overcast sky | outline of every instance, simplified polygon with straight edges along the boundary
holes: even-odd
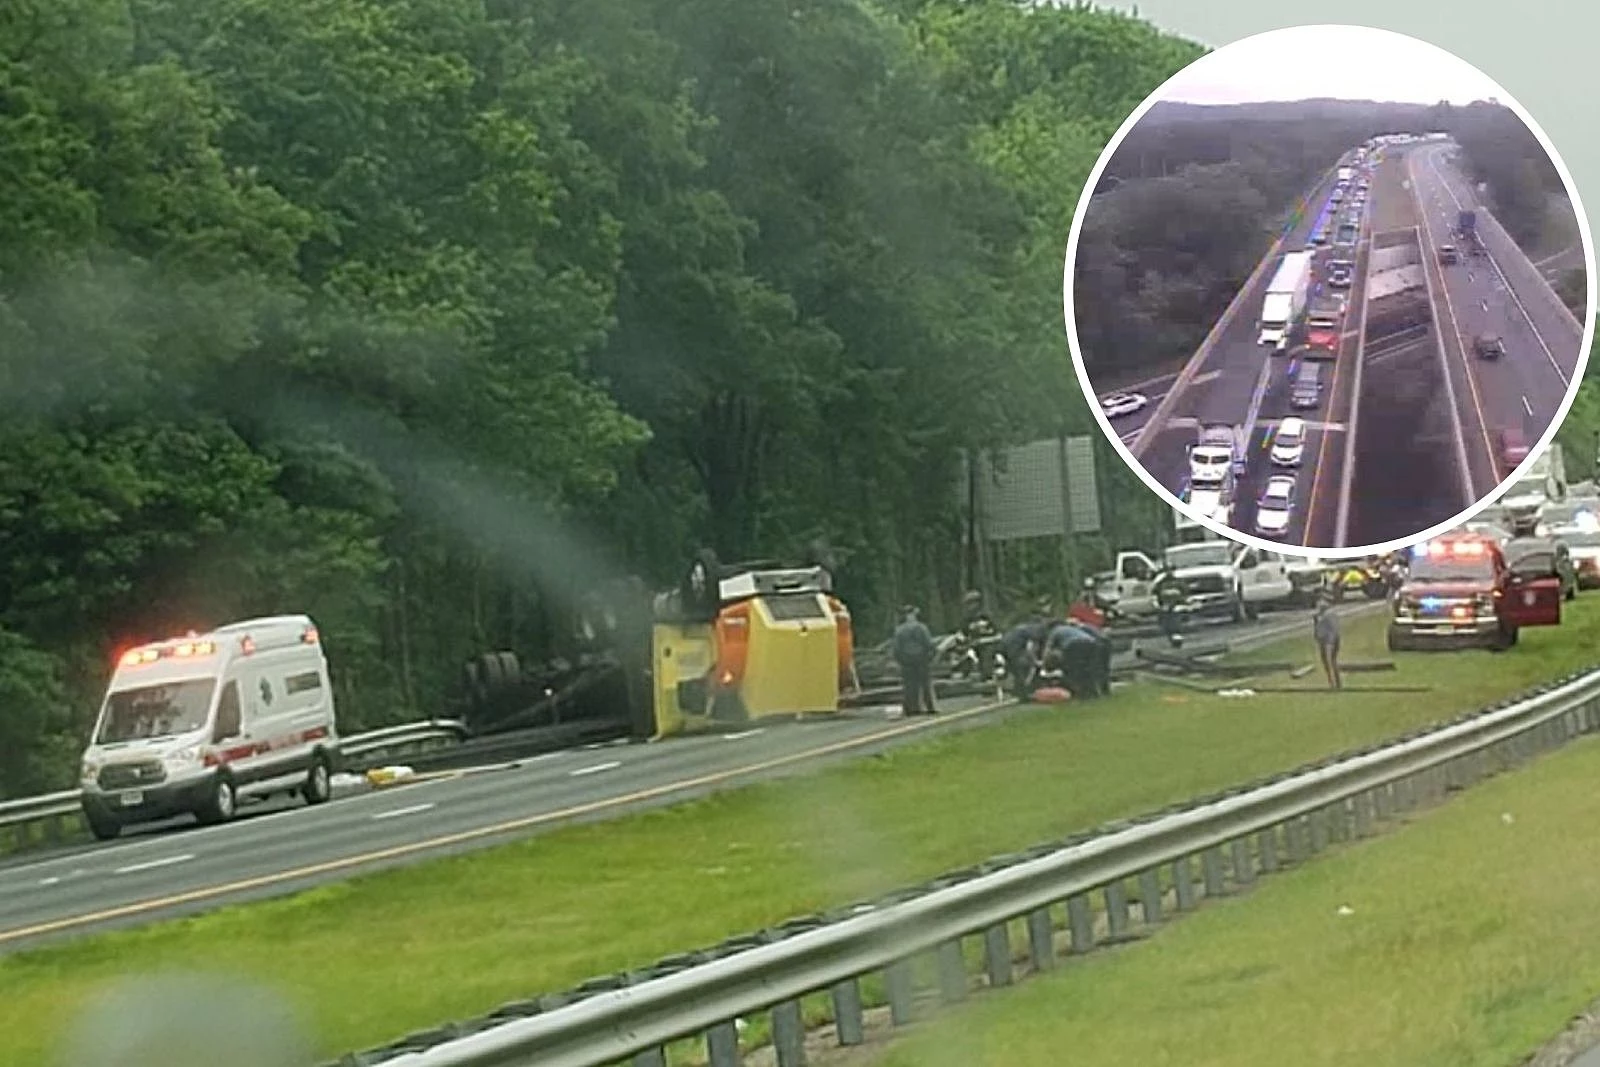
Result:
[[[1276,30],[1230,44],[1208,54],[1178,74],[1162,92],[1162,99],[1201,104],[1228,104],[1325,98],[1428,103],[1444,100],[1459,104],[1506,95],[1496,84],[1471,65],[1434,46],[1395,33],[1362,27],[1316,26]]]

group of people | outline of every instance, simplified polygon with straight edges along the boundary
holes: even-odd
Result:
[[[1055,681],[1077,700],[1109,695],[1113,648],[1103,629],[1103,615],[1087,601],[1061,617],[1042,604],[1033,617],[1002,634],[999,644],[1010,689],[1020,699],[1029,699],[1045,681]],[[937,642],[913,605],[902,608],[902,619],[893,636],[891,650],[902,677],[904,714],[929,715],[937,713],[932,675],[938,654]],[[990,636],[995,632],[977,594],[968,593],[964,603],[963,633]]]

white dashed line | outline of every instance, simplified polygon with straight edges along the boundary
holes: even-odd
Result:
[[[1534,417],[1534,411],[1527,397],[1523,394],[1522,398],[1522,402],[1525,410],[1530,417]]]
[[[618,768],[622,765],[620,761],[613,761],[605,763],[577,769],[570,772],[570,776],[576,777],[589,775],[603,772]]]
[[[723,739],[730,741],[745,739],[763,733],[763,728],[757,728],[739,732],[726,734],[722,735]]]
[[[194,857],[191,853],[177,856],[171,856],[118,868],[114,870],[113,874],[130,874],[173,865],[192,860]]]
[[[377,813],[370,816],[374,820],[379,820],[399,817],[426,811],[435,807],[434,803],[424,803]]]

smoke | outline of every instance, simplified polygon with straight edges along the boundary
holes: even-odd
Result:
[[[71,1029],[58,1061],[61,1067],[213,1067],[224,1062],[231,1067],[305,1067],[314,1061],[314,1048],[298,1015],[273,991],[220,976],[175,974],[132,979],[113,987],[91,1002]]]

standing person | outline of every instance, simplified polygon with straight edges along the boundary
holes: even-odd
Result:
[[[1178,610],[1185,596],[1182,586],[1171,568],[1162,570],[1153,581],[1151,591],[1156,603],[1161,631],[1166,637],[1170,645],[1177,646],[1183,644]]]
[[[915,607],[908,605],[902,608],[902,620],[894,633],[892,641],[892,653],[902,677],[903,708],[905,715],[930,714],[935,714],[932,681],[932,668],[937,649],[931,632],[921,620]]]
[[[1338,661],[1340,642],[1340,625],[1338,616],[1334,614],[1332,598],[1326,595],[1319,598],[1313,619],[1313,629],[1322,666],[1331,688],[1342,689],[1342,678],[1339,671]]]

